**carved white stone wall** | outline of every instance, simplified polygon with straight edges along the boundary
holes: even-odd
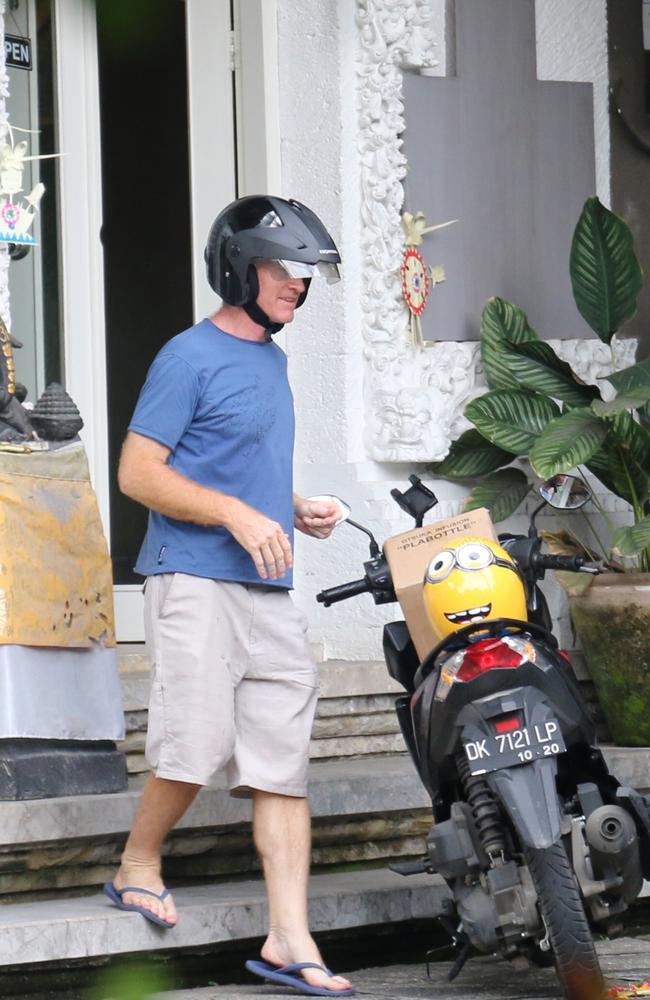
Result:
[[[402,82],[404,69],[431,70],[437,63],[436,46],[430,29],[431,11],[429,0],[357,0],[358,53],[358,139],[361,165],[362,273],[361,299],[365,365],[364,386],[365,447],[369,458],[382,462],[427,462],[444,458],[453,439],[465,425],[462,413],[467,402],[483,390],[477,343],[436,342],[425,348],[413,347],[408,331],[409,315],[401,293],[400,267],[403,244],[401,220],[404,198],[402,183],[407,166],[400,137],[404,129]],[[611,370],[611,352],[598,340],[554,342],[557,352],[572,363],[578,375],[588,381]],[[616,346],[615,365],[632,363],[636,342],[624,341]]]
[[[369,526],[380,541],[409,527],[410,521],[389,496],[391,487],[405,488],[410,472],[420,472],[439,497],[438,518],[460,512],[467,490],[464,485],[429,478],[421,465],[434,459],[459,430],[464,403],[481,390],[477,343],[439,344],[417,353],[410,348],[406,335],[406,314],[397,277],[402,249],[400,217],[405,163],[400,149],[402,65],[420,64],[437,76],[446,73],[445,1],[278,0],[280,99],[282,147],[282,194],[299,198],[317,210],[339,242],[343,258],[342,283],[331,287],[314,281],[305,305],[286,333],[291,383],[297,404],[296,488],[305,495],[333,491],[350,502],[356,519]],[[342,525],[326,543],[297,536],[294,598],[309,617],[310,635],[321,657],[354,660],[380,658],[383,622],[400,614],[395,605],[376,607],[367,595],[326,610],[314,600],[319,589],[359,577],[368,549],[363,535]],[[536,0],[538,23],[543,27],[542,78],[592,80],[582,72],[606,73],[606,54],[601,58],[600,38],[606,0],[570,0],[585,16],[563,20],[560,0]],[[608,369],[609,350],[599,342],[576,341],[555,345],[589,382]],[[606,137],[596,127],[597,162],[608,163]],[[509,520],[503,530],[526,531],[528,518],[523,513]],[[598,496],[618,518],[627,516],[613,496]],[[583,65],[576,76],[570,71],[577,48]],[[608,188],[599,181],[598,195],[607,202]],[[555,522],[542,516],[539,526],[551,528]]]

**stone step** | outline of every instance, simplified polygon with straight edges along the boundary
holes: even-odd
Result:
[[[0,902],[20,901],[28,896],[78,892],[103,884],[115,872],[126,835],[133,821],[143,780],[132,780],[127,791],[110,796],[88,796],[6,803],[0,833]],[[334,865],[363,865],[422,855],[430,822],[430,804],[408,759],[403,756],[312,764],[310,794],[313,817],[312,865],[318,870]],[[222,775],[212,785],[204,789],[165,843],[165,876],[171,885],[224,880],[236,875],[249,876],[259,870],[250,827],[250,801],[230,797]]]
[[[226,942],[261,938],[266,932],[267,910],[264,886],[261,881],[243,881],[176,889],[174,894],[180,917],[178,925],[170,931],[157,927],[137,914],[118,910],[101,894],[65,899],[9,904],[0,908],[0,963],[4,974],[19,967],[45,963],[63,964],[80,959],[88,961],[106,956],[144,952],[172,952],[177,949],[203,949]],[[316,875],[310,881],[309,908],[310,924],[314,932],[367,927],[416,919],[432,919],[439,911],[449,891],[438,876],[417,875],[404,878],[385,869],[372,869],[363,871]],[[642,894],[646,898],[650,893],[650,883],[645,883]]]
[[[137,807],[142,781],[136,778],[127,791],[110,796],[84,796],[2,804],[4,822],[0,828],[0,902],[4,904],[63,893],[68,895],[97,887],[112,876]],[[310,793],[313,816],[312,865],[316,871],[343,865],[366,866],[424,855],[431,814],[428,799],[407,756],[403,755],[312,763]],[[222,777],[203,791],[165,843],[165,876],[171,885],[226,881],[236,875],[247,877],[260,870],[252,842],[249,801],[230,798]],[[650,783],[648,752],[610,747],[608,757],[620,780],[647,788]]]
[[[391,693],[404,693],[402,687],[388,675],[386,665],[381,661],[328,660],[319,664],[320,688],[321,698],[357,696]],[[147,700],[146,683],[151,668],[144,644],[133,644],[123,643],[118,646],[118,663],[124,690],[130,689],[141,703],[136,707],[146,707]],[[129,681],[134,681],[133,685],[129,689]],[[146,695],[142,701],[143,690]]]
[[[429,800],[408,757],[401,754],[382,758],[315,763],[310,768],[310,802],[313,817],[345,817],[428,808]],[[39,846],[54,842],[105,837],[127,833],[133,821],[142,785],[142,779],[130,780],[128,790],[108,796],[96,795],[2,803],[3,822],[0,826],[0,851],[16,845]],[[250,822],[250,800],[230,797],[222,775],[217,775],[213,783],[203,788],[177,828],[183,831],[233,827]]]
[[[101,894],[83,897],[11,904],[0,907],[0,965],[6,968],[52,962],[63,963],[78,959],[88,960],[104,956],[185,948],[203,948],[223,942],[262,937],[266,932],[267,910],[263,883],[258,880],[175,889],[174,894],[180,917],[178,925],[172,931],[157,927],[137,914],[118,910]],[[314,931],[353,928],[431,917],[437,912],[448,891],[439,878],[428,876],[401,877],[383,868],[363,871],[317,875],[311,878],[309,909],[311,926]]]
[[[388,754],[402,751],[403,745],[394,711],[395,697],[403,692],[400,686],[390,678],[383,661],[349,661],[331,660],[319,664],[321,690],[310,748],[310,759],[317,760]],[[148,767],[144,754],[150,675],[149,661],[143,644],[120,644],[118,652],[127,737],[120,747],[127,756],[127,766],[131,776],[147,773]],[[572,658],[574,669],[583,689],[587,708],[596,723],[599,740],[607,743],[609,734],[581,655],[576,652]]]
[[[310,770],[310,804],[314,818],[338,818],[429,809],[429,799],[406,753],[376,758],[312,763]],[[16,846],[35,847],[58,842],[104,838],[127,833],[133,821],[142,786],[142,778],[130,780],[128,790],[108,796],[90,795],[2,803],[2,823],[0,827],[0,852]],[[222,775],[217,775],[212,784],[202,789],[195,801],[178,825],[177,830],[198,830],[233,827],[250,822],[250,800],[230,797]],[[650,748],[628,748],[605,746],[603,750],[608,765],[620,782],[650,792]]]
[[[310,757],[315,760],[326,760],[342,757],[369,756],[398,753],[404,749],[394,709],[395,696],[403,693],[400,686],[390,678],[383,663],[376,661],[345,661],[331,660],[319,665],[320,694],[310,748]],[[149,770],[144,755],[150,680],[150,666],[144,646],[140,644],[120,644],[118,656],[127,737],[118,746],[126,754],[129,773],[136,776]]]

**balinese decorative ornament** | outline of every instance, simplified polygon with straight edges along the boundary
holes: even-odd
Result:
[[[426,347],[431,343],[423,340],[419,318],[426,307],[431,288],[445,280],[445,271],[443,266],[427,267],[420,252],[415,248],[422,244],[424,235],[452,224],[459,220],[453,220],[428,227],[423,211],[413,214],[404,211],[402,218],[406,245],[401,267],[402,289],[403,295],[409,309],[409,327],[412,346]]]
[[[74,438],[83,427],[83,421],[75,403],[59,383],[53,382],[47,387],[30,412],[31,424],[42,439],[58,442]]]
[[[29,231],[45,189],[44,185],[38,182],[27,196],[17,197],[22,190],[24,165],[29,161],[55,157],[60,154],[46,154],[34,156],[27,156],[27,141],[14,142],[13,131],[27,132],[31,131],[7,124],[8,141],[0,142],[0,243],[20,244],[30,246],[37,245],[37,241]]]
[[[423,312],[428,300],[430,288],[430,282],[425,263],[419,251],[414,247],[407,247],[405,251],[401,269],[403,294],[412,315],[418,316]]]

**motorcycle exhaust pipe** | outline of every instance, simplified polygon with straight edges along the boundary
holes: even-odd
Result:
[[[599,878],[609,881],[612,877],[620,879],[619,884],[608,888],[608,892],[623,899],[627,903],[633,902],[640,892],[643,882],[636,826],[631,816],[621,806],[603,805],[592,812],[586,820],[585,835],[590,851],[592,865]]]

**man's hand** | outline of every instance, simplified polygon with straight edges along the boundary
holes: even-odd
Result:
[[[296,528],[307,535],[321,539],[328,538],[341,517],[341,507],[335,501],[306,499],[294,495],[294,523]]]
[[[231,512],[224,524],[236,540],[250,555],[261,578],[279,579],[293,564],[291,546],[288,537],[280,524],[270,519],[242,501],[232,498]]]

